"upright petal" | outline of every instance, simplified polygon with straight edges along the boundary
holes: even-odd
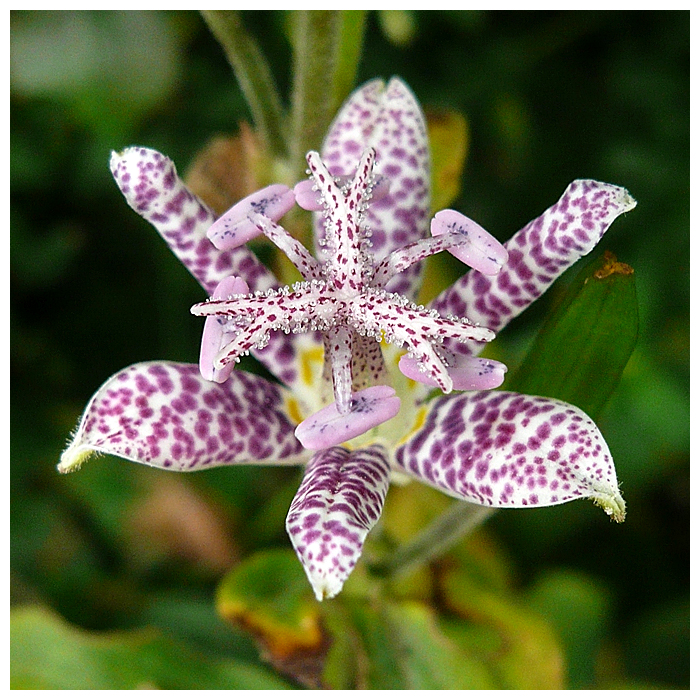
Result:
[[[434,401],[422,426],[396,450],[397,463],[409,474],[452,496],[486,506],[506,508],[547,506],[582,498],[591,499],[615,520],[624,520],[625,506],[619,490],[612,458],[603,438],[593,421],[578,408],[554,399],[528,396],[515,393],[490,391],[446,397]]]
[[[443,315],[450,314],[467,317],[471,320],[498,331],[546,291],[549,287],[564,271],[594,248],[616,217],[634,208],[636,203],[624,188],[591,180],[575,180],[566,190],[558,202],[523,228],[504,245],[509,257],[498,274],[490,277],[472,269],[435,299],[431,306]],[[479,344],[471,344],[471,350],[479,350]],[[453,343],[449,349],[460,352]]]
[[[424,117],[419,104],[408,86],[398,78],[392,78],[386,87],[381,79],[368,82],[351,95],[339,112],[327,135],[322,151],[322,159],[334,176],[353,176],[362,152],[371,147],[376,151],[377,166],[374,175],[389,182],[389,193],[373,200],[366,213],[367,222],[372,232],[372,253],[379,260],[400,247],[427,236],[429,217],[429,187],[430,169],[427,133]],[[422,266],[418,264],[394,278],[387,287],[392,291],[409,296],[415,296]],[[323,227],[320,223],[317,227],[318,235],[323,237]]]
[[[210,295],[225,276],[236,275],[244,278],[252,290],[264,290],[279,284],[275,277],[266,269],[248,249],[243,248],[229,252],[218,251],[207,238],[207,231],[216,219],[214,213],[195,195],[191,192],[179,177],[171,160],[157,151],[141,147],[130,147],[119,153],[115,152],[111,156],[110,167],[116,182],[131,207],[156,228],[173,252]]]
[[[165,362],[134,364],[112,377],[101,387],[88,404],[75,435],[62,456],[58,469],[64,473],[76,470],[94,452],[114,455],[146,465],[174,471],[191,471],[232,464],[263,464],[278,465],[303,463],[307,454],[294,436],[295,426],[290,414],[298,411],[293,401],[284,390],[261,377],[244,372],[235,372],[224,385],[208,382],[201,377],[197,365]]]
[[[132,147],[112,155],[110,166],[117,184],[131,207],[154,226],[173,252],[202,286],[209,295],[213,294],[217,286],[223,279],[232,275],[243,278],[253,292],[277,288],[279,283],[275,276],[259,262],[256,256],[245,246],[225,251],[217,250],[206,235],[216,218],[215,214],[195,195],[191,192],[179,177],[171,160],[157,151],[141,147]],[[297,359],[300,348],[307,348],[310,342],[278,332],[265,348],[255,351],[255,355],[276,377],[289,386],[293,386],[301,379]]]
[[[299,489],[291,505],[287,519],[287,530],[296,552],[306,572],[317,598],[321,600],[336,596],[359,559],[365,538],[380,516],[388,488],[390,468],[386,453],[379,445],[352,452],[342,447],[334,447],[316,453],[310,461]]]

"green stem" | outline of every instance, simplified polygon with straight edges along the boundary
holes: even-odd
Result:
[[[453,547],[456,543],[483,523],[493,513],[494,509],[462,501],[458,501],[447,509],[411,541],[397,548],[386,560],[370,567],[373,574],[386,578],[395,578],[406,574],[415,568],[436,559]]]
[[[292,97],[291,161],[300,176],[305,169],[304,155],[310,150],[320,150],[323,138],[332,118],[335,105],[335,78],[339,60],[339,53],[343,43],[343,14],[340,10],[294,11],[293,49],[294,53],[293,68],[294,79]]]
[[[238,11],[200,11],[204,19],[212,32],[223,48],[248,104],[258,133],[268,150],[273,156],[283,158],[288,155],[284,133],[284,113],[281,100],[268,64],[256,41],[247,31],[242,23]]]

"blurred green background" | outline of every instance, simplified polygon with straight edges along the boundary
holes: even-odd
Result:
[[[166,152],[183,171],[213,135],[236,133],[247,108],[221,50],[196,12],[12,12],[11,17],[11,604],[54,611],[72,625],[94,631],[155,628],[200,655],[248,664],[240,687],[271,684],[251,638],[218,619],[212,601],[217,584],[232,565],[261,548],[288,547],[283,519],[299,479],[297,469],[234,468],[193,475],[165,474],[107,457],[89,462],[79,474],[59,476],[54,466],[89,397],[110,374],[137,361],[163,359],[196,362],[202,322],[187,313],[202,292],[153,231],[124,202],[107,169],[110,151],[138,143]],[[398,74],[411,86],[425,109],[457,109],[468,119],[470,146],[460,194],[454,205],[503,241],[555,201],[573,178],[592,178],[626,186],[639,206],[612,226],[602,245],[635,269],[641,324],[639,344],[599,423],[613,453],[628,508],[627,522],[616,526],[589,503],[497,514],[485,528],[512,568],[516,592],[553,625],[566,652],[568,687],[689,687],[689,12],[370,12],[358,81]],[[243,12],[244,21],[266,52],[283,95],[289,92],[291,54],[284,12]],[[494,352],[514,368],[557,295],[554,289],[499,336]]]

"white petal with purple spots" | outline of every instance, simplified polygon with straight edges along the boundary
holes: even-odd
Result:
[[[372,254],[378,261],[396,250],[428,235],[430,192],[430,162],[426,124],[421,108],[409,87],[400,78],[392,78],[387,85],[381,80],[370,81],[354,92],[340,110],[328,133],[321,151],[322,158],[334,176],[346,176],[354,173],[361,155],[367,148],[375,149],[377,164],[374,177],[382,180],[381,187],[389,183],[388,194],[383,189],[367,210],[367,222],[372,232]],[[421,263],[394,277],[388,286],[391,291],[414,298],[420,282]],[[319,222],[317,232],[323,239],[323,224]]]
[[[253,292],[279,287],[279,283],[273,274],[259,262],[255,255],[244,246],[228,251],[218,251],[207,237],[207,232],[216,219],[212,211],[195,195],[191,192],[179,177],[172,161],[157,151],[141,147],[133,147],[112,154],[110,165],[115,180],[130,206],[156,228],[172,251],[209,294],[213,294],[217,286],[224,278],[233,275],[243,278]],[[296,361],[298,348],[308,345],[297,338],[277,333],[264,349],[255,350],[256,356],[281,382],[293,387],[299,379],[299,369]],[[288,205],[293,204],[293,195],[290,202],[284,203],[272,212],[277,216]]]
[[[581,498],[592,499],[616,520],[624,520],[625,506],[619,491],[612,458],[606,444],[594,422],[578,408],[557,400],[508,392],[479,392],[438,399],[434,402],[422,426],[396,453],[397,462],[409,474],[453,496],[479,504],[500,508],[549,506]]]
[[[318,599],[332,598],[338,593],[359,559],[365,538],[379,518],[388,489],[390,470],[387,454],[380,446],[353,451],[340,447],[333,447],[316,453],[309,462],[304,477],[290,508],[287,518],[287,531]]]
[[[295,425],[288,414],[286,391],[258,376],[243,372],[236,373],[223,385],[202,379],[197,365],[165,362],[135,364],[116,374],[102,386],[89,402],[73,440],[62,456],[59,471],[74,471],[94,452],[114,455],[150,466],[176,471],[191,471],[232,464],[302,464],[308,454],[294,436]]]
[[[494,276],[487,276],[472,269],[434,300],[430,306],[442,314],[465,315],[497,332],[539,298],[563,272],[593,249],[616,218],[636,206],[636,202],[624,188],[591,180],[577,180],[570,184],[558,202],[524,227],[504,245],[509,257],[500,272]],[[470,348],[475,355],[482,347],[474,343],[460,348],[451,343],[450,349],[456,352],[464,352]]]

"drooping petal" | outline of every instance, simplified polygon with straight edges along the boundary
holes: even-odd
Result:
[[[238,248],[259,235],[261,231],[251,219],[252,214],[263,215],[275,223],[295,205],[294,191],[282,184],[273,184],[246,197],[234,205],[218,219],[214,222],[208,230],[207,236],[217,249],[223,251]]]
[[[507,367],[498,361],[464,355],[455,357],[455,364],[447,367],[447,372],[453,383],[453,390],[465,391],[486,390],[496,388],[502,384]],[[404,354],[399,361],[399,370],[408,378],[437,388],[438,384],[422,368],[419,360]]]
[[[218,283],[226,276],[236,275],[244,278],[252,290],[264,290],[279,284],[274,276],[245,248],[230,252],[219,252],[207,238],[207,231],[216,219],[214,213],[195,195],[187,187],[179,177],[171,160],[157,151],[141,147],[130,147],[119,153],[113,152],[110,163],[111,170],[117,184],[131,207],[156,228],[173,252],[199,282],[208,294],[212,294]]]
[[[232,464],[263,464],[278,465],[303,463],[306,453],[294,436],[294,425],[289,411],[298,411],[287,392],[259,376],[244,372],[235,372],[224,385],[208,382],[201,377],[197,365],[166,362],[134,364],[110,378],[96,393],[88,404],[75,435],[62,456],[58,469],[65,474],[78,468],[94,452],[114,455],[150,466],[176,471],[191,471]]]
[[[299,489],[291,505],[286,522],[287,530],[296,552],[304,568],[318,600],[331,598],[338,594],[359,559],[365,538],[380,516],[389,484],[390,467],[386,453],[379,445],[351,452],[345,448],[335,447],[318,452],[311,458]]]
[[[464,244],[449,248],[449,252],[467,265],[485,275],[492,276],[499,272],[508,259],[508,253],[502,244],[478,224],[462,214],[454,210],[447,209],[438,211],[431,222],[431,234],[438,237],[457,232],[462,234],[465,240]]]
[[[478,392],[441,398],[433,403],[421,428],[396,450],[397,463],[409,474],[457,498],[492,507],[513,508],[549,506],[581,498],[591,499],[617,521],[624,520],[625,506],[619,490],[612,458],[603,438],[593,421],[578,408],[554,399],[528,396],[509,392]]]
[[[389,420],[398,414],[400,407],[400,401],[393,388],[386,386],[373,386],[352,395],[348,413],[341,413],[335,402],[308,417],[297,426],[295,434],[300,443],[308,449],[319,450],[334,446],[350,440]]]
[[[366,212],[366,218],[372,234],[372,254],[379,261],[394,250],[427,235],[429,216],[429,191],[430,167],[426,125],[420,106],[408,86],[398,78],[392,78],[386,86],[382,80],[370,81],[353,93],[340,110],[328,133],[322,149],[322,158],[333,176],[348,176],[354,173],[361,155],[369,147],[376,151],[375,179],[386,177],[391,186],[388,195],[375,198]],[[387,286],[391,291],[415,297],[422,265],[418,264],[396,276]],[[322,239],[324,232],[323,225],[318,223],[317,233]]]
[[[465,316],[496,331],[500,330],[547,290],[552,283],[570,266],[593,249],[617,216],[634,208],[636,202],[624,188],[591,180],[575,180],[566,190],[558,202],[528,224],[504,245],[510,256],[496,277],[489,277],[474,270],[470,271],[434,300],[431,306],[442,314]],[[472,343],[471,350],[477,352],[481,346]],[[451,344],[450,349],[459,352],[455,344]]]

